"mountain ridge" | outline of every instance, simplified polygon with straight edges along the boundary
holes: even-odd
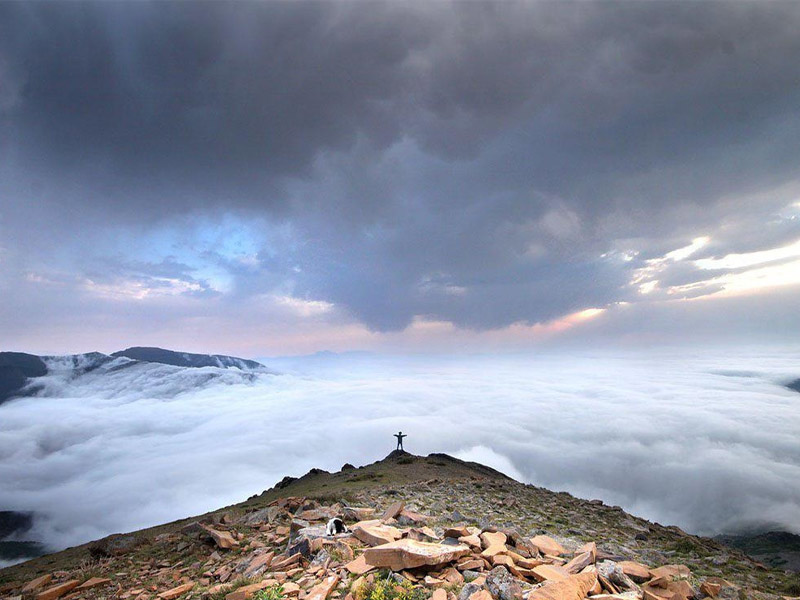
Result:
[[[344,514],[350,528],[370,514],[378,515],[401,502],[408,514],[386,521],[393,527],[410,526],[404,535],[415,529],[440,540],[447,529],[470,527],[484,532],[503,531],[509,540],[526,540],[544,535],[566,548],[578,548],[595,542],[598,569],[609,564],[680,565],[692,574],[684,578],[697,598],[708,595],[697,590],[716,590],[717,579],[736,592],[731,598],[778,599],[777,593],[797,593],[796,578],[758,563],[739,551],[712,539],[687,534],[677,527],[648,522],[598,500],[587,500],[521,483],[489,467],[438,453],[423,457],[397,451],[379,461],[359,467],[346,464],[336,473],[314,468],[300,478],[287,477],[273,487],[242,502],[199,515],[128,534],[119,534],[0,570],[0,592],[16,593],[25,582],[56,572],[74,582],[88,575],[115,582],[121,598],[171,600],[169,596],[221,600],[236,589],[231,573],[257,573],[247,581],[252,586],[264,585],[280,572],[284,582],[299,586],[303,600],[318,600],[303,585],[313,583],[325,559],[314,564],[321,547],[333,550],[326,538],[320,545],[312,535],[333,514]],[[357,579],[328,551],[326,572],[351,585]],[[493,600],[533,599],[538,583],[526,576],[520,581],[528,596],[506,598],[493,594]],[[533,562],[518,558],[520,547],[501,555],[510,557],[509,569]],[[398,570],[394,577],[418,578],[414,585],[428,586],[417,572]],[[479,577],[486,577],[498,567],[493,557]],[[614,596],[623,599],[642,598],[643,588],[637,584],[640,595]],[[64,599],[97,597],[87,591],[79,596],[66,595]],[[277,566],[287,562],[294,566],[279,571]],[[274,566],[269,573],[263,569],[270,560]],[[559,559],[552,563],[555,568],[566,561]],[[176,579],[160,577],[169,571]],[[657,594],[643,600],[661,600]],[[142,591],[126,596],[124,590]],[[246,595],[226,600],[247,600]]]

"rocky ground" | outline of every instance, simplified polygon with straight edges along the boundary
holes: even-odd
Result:
[[[486,467],[440,455],[418,457],[396,451],[382,461],[358,469],[346,464],[337,474],[314,470],[300,479],[287,478],[272,489],[242,503],[204,515],[131,534],[119,535],[0,570],[0,598],[6,600],[292,600],[603,600],[776,599],[800,595],[797,574],[767,568],[724,544],[631,516],[618,507],[518,483]],[[329,537],[324,525],[334,516],[342,517],[350,531]]]

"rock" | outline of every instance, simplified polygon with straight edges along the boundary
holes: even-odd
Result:
[[[207,526],[201,525],[202,529],[208,534],[219,548],[224,549],[229,549],[240,546],[239,545],[238,541],[234,539],[230,532],[217,530]]]
[[[80,584],[80,580],[71,580],[51,587],[37,594],[36,600],[54,600],[70,592]]]
[[[446,528],[443,534],[445,538],[450,538],[459,539],[459,538],[471,535],[471,532],[464,526],[456,527]]]
[[[341,468],[340,471],[349,471],[354,470],[357,468],[355,466],[349,463],[345,463]]]
[[[36,591],[46,586],[51,582],[53,578],[53,574],[45,574],[30,581],[22,588],[21,592],[23,595],[32,592]]]
[[[381,520],[385,522],[394,519],[403,511],[405,504],[403,501],[398,501],[390,506],[383,514]]]
[[[480,537],[476,534],[470,534],[472,535],[463,536],[458,538],[459,542],[466,544],[478,550],[482,550],[482,543]]]
[[[530,539],[531,544],[538,549],[540,553],[552,556],[559,556],[566,553],[565,549],[559,543],[549,536],[542,535],[538,535]]]
[[[684,577],[691,577],[691,571],[687,566],[678,564],[673,564],[671,565],[666,565],[650,570],[651,576],[654,577],[665,577],[669,578]]]
[[[336,575],[330,575],[321,582],[308,591],[305,600],[326,600],[339,581],[339,577]]]
[[[368,519],[375,514],[375,510],[371,508],[355,507],[344,507],[341,511],[341,515],[344,520],[351,521],[360,521]]]
[[[519,581],[509,573],[509,572],[504,566],[497,566],[489,572],[486,578],[486,586],[493,597],[502,600],[521,600],[522,596],[522,588]]]
[[[447,593],[444,589],[440,588],[435,590],[434,591],[431,597],[431,600],[447,600]]]
[[[344,566],[349,572],[355,575],[362,575],[371,570],[375,567],[367,563],[364,554],[362,554]]]
[[[651,572],[649,568],[639,563],[632,561],[622,561],[617,564],[622,570],[624,574],[631,578],[634,582],[643,582],[651,579]]]
[[[561,567],[556,565],[544,564],[543,565],[535,566],[532,570],[533,577],[541,582],[548,581],[560,581],[569,578],[570,574]]]
[[[480,589],[473,593],[469,596],[468,600],[494,600],[490,592],[484,589]]]
[[[272,523],[284,512],[278,506],[270,506],[263,509],[258,510],[247,515],[243,519],[243,524],[250,526],[256,526],[267,523]]]
[[[639,591],[639,586],[629,577],[625,574],[619,564],[609,560],[605,560],[597,565],[597,570],[600,575],[609,581],[622,591]]]
[[[402,532],[394,527],[382,524],[381,520],[373,520],[371,521],[363,521],[356,524],[352,529],[353,535],[358,539],[364,543],[371,546],[376,546],[392,542],[401,538]]]
[[[418,541],[429,542],[433,542],[438,541],[438,537],[435,532],[428,527],[412,528],[407,533],[407,537]]]
[[[112,579],[104,578],[93,577],[76,587],[74,591],[82,591],[110,583]]]
[[[563,567],[565,571],[571,574],[575,574],[581,571],[588,566],[594,563],[592,552],[585,552],[576,556]]]
[[[506,543],[507,539],[506,533],[498,532],[484,532],[479,535],[483,549],[481,556],[488,558],[507,551]]]
[[[412,511],[405,509],[404,508],[396,518],[396,519],[401,525],[408,526],[419,526],[424,525],[431,519],[428,516]]]
[[[469,600],[473,594],[477,592],[482,589],[480,585],[473,583],[468,583],[464,585],[459,594],[457,600]]]
[[[194,582],[189,582],[168,590],[157,595],[162,600],[173,600],[183,595],[189,591],[195,586]]]
[[[403,539],[367,549],[363,554],[367,563],[376,567],[384,567],[396,571],[411,569],[425,565],[432,566],[447,564],[469,553],[469,548],[464,545],[447,545],[421,542],[409,539]]]
[[[578,555],[583,553],[588,552],[592,555],[592,562],[596,562],[597,554],[597,548],[596,543],[592,541],[585,544],[577,549],[573,554],[577,556]]]
[[[528,596],[527,600],[583,600],[588,594],[597,584],[597,578],[595,573],[582,573],[575,575],[571,575],[567,579],[555,582],[548,583],[532,591]]]

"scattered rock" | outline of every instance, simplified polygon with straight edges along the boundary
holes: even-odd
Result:
[[[173,588],[159,594],[158,593],[158,597],[162,600],[174,600],[179,597],[183,595],[189,591],[195,586],[194,582],[189,582],[182,585]]]
[[[555,582],[550,582],[531,592],[526,600],[583,600],[597,584],[597,578],[595,573],[582,573],[575,575],[571,575],[567,579]]]
[[[543,535],[537,535],[530,540],[531,544],[538,549],[539,552],[545,555],[554,556],[559,556],[566,553],[565,549],[559,543],[549,536]]]

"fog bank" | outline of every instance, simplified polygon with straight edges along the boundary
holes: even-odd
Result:
[[[467,357],[418,357],[326,356],[264,362],[284,374],[242,377],[212,369],[186,370],[163,366],[72,379],[63,374],[53,376],[38,397],[13,400],[0,407],[0,509],[34,511],[40,516],[30,537],[60,549],[114,532],[131,530],[207,511],[244,499],[267,488],[286,475],[299,476],[314,467],[335,471],[344,463],[365,464],[381,458],[394,448],[391,434],[401,428],[407,434],[406,449],[414,453],[444,452],[483,462],[530,483],[616,504],[639,516],[707,535],[754,526],[778,527],[800,534],[800,395],[780,385],[800,375],[796,350],[754,350],[735,352],[596,353]]]

